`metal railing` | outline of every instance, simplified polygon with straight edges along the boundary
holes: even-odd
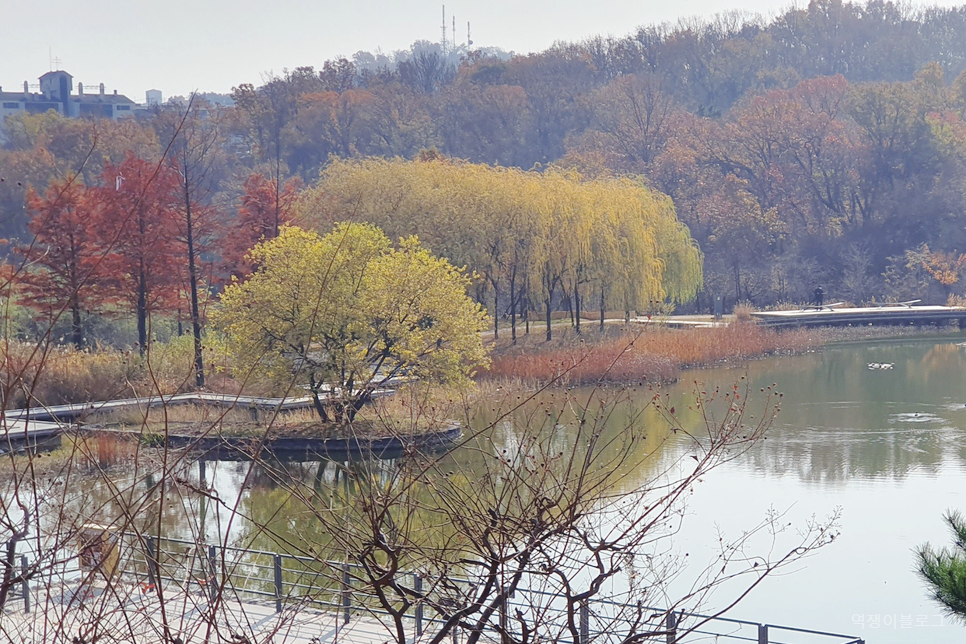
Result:
[[[21,581],[15,583],[11,588],[8,594],[8,601],[12,600],[21,599],[23,603],[24,612],[28,614],[31,610],[31,592],[29,576],[28,577],[29,566],[27,554],[21,554],[19,558]]]
[[[128,549],[127,565],[121,567],[121,574],[134,577],[149,588],[157,584],[174,583],[182,590],[201,594],[211,602],[227,597],[274,603],[276,611],[309,607],[338,613],[345,624],[355,615],[387,616],[375,596],[366,592],[358,581],[364,578],[362,566],[288,554],[220,545],[197,544],[189,541],[124,533],[121,546]],[[847,635],[638,605],[630,605],[608,600],[580,604],[576,618],[579,623],[579,641],[584,644],[618,639],[630,629],[648,629],[636,634],[647,635],[647,641],[665,641],[670,644],[695,641],[750,642],[761,644],[793,644],[786,637],[796,637],[795,642],[813,642],[817,644],[865,644],[862,638]],[[530,615],[540,609],[543,624],[553,624],[562,635],[568,632],[568,619],[574,617],[559,605],[559,597],[545,590],[517,590],[516,598],[506,603],[486,628],[499,640],[500,629],[513,630],[513,614]],[[408,619],[417,638],[441,625],[445,616],[435,611],[429,603],[416,601]],[[458,606],[460,596],[470,595],[473,585],[471,580],[449,580],[462,586],[464,593],[454,586],[433,599],[436,606]],[[410,573],[415,595],[421,595],[425,586],[435,581],[414,573]]]
[[[375,598],[354,581],[364,579],[362,566],[296,555],[219,545],[199,544],[186,540],[122,533],[117,546],[126,553],[118,568],[118,573],[142,585],[144,592],[172,583],[182,592],[199,594],[202,600],[214,604],[227,595],[231,599],[274,602],[275,612],[309,607],[336,613],[346,625],[354,615],[388,615]],[[509,615],[532,615],[539,609],[542,623],[556,628],[562,637],[570,633],[568,620],[576,619],[580,644],[618,641],[634,634],[647,641],[664,641],[670,644],[698,641],[749,642],[760,644],[865,644],[862,638],[834,633],[604,600],[581,603],[575,616],[560,606],[560,596],[542,590],[526,589],[517,591],[485,627],[498,640],[501,630],[512,632],[514,621]],[[417,638],[438,628],[446,617],[432,606],[459,606],[459,597],[472,595],[473,581],[449,578],[448,592],[436,592],[432,603],[416,601],[407,617]],[[25,612],[30,612],[32,602],[30,582],[26,579],[11,590],[10,599],[22,599]],[[414,596],[423,596],[425,584],[436,581],[410,572]],[[55,571],[63,581],[84,579],[77,569]],[[19,556],[21,571],[29,569],[28,555]],[[460,627],[453,632],[454,644],[467,629]],[[799,637],[793,643],[785,637]],[[436,614],[427,615],[426,607]]]

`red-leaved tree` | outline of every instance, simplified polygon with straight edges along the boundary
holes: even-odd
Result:
[[[253,173],[246,179],[238,210],[238,217],[227,229],[221,243],[222,268],[232,276],[242,277],[251,273],[253,268],[246,255],[261,239],[272,239],[278,236],[278,231],[281,226],[291,222],[299,187],[298,180],[291,180],[280,187],[276,181],[258,173]]]
[[[148,339],[148,317],[154,311],[171,310],[176,304],[183,266],[178,240],[179,226],[178,199],[179,177],[169,166],[150,163],[129,154],[121,164],[107,166],[102,175],[103,186],[91,191],[96,205],[92,210],[95,231],[103,253],[101,281],[116,299],[129,302],[136,311],[140,352],[144,353]]]
[[[34,242],[17,247],[24,259],[25,267],[21,281],[25,304],[37,309],[51,324],[67,311],[71,317],[71,342],[80,349],[84,342],[82,320],[82,312],[91,310],[96,304],[93,280],[97,262],[97,248],[92,230],[86,188],[76,177],[52,182],[43,197],[32,189],[28,193],[26,205],[31,217],[28,226],[34,237]]]

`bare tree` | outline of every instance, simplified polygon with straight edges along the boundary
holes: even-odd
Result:
[[[330,486],[277,477],[289,491],[299,514],[311,516],[324,540],[308,539],[306,530],[294,535],[263,523],[257,528],[288,553],[310,558],[329,571],[328,593],[343,574],[350,574],[354,596],[385,624],[395,642],[425,641],[436,644],[459,634],[469,643],[495,638],[503,642],[587,641],[587,621],[593,613],[598,641],[635,642],[666,634],[668,614],[698,611],[717,587],[736,578],[747,578],[743,592],[725,603],[724,613],[772,572],[830,542],[836,536],[836,517],[810,524],[796,536],[786,534],[780,517],[771,515],[733,542],[722,541],[718,557],[683,590],[669,582],[681,576],[681,562],[666,554],[694,485],[711,470],[743,453],[763,437],[777,410],[778,395],[769,391],[750,422],[744,389],[695,400],[696,416],[681,420],[658,396],[630,420],[615,427],[615,418],[632,392],[561,394],[553,404],[534,396],[505,408],[479,430],[469,432],[453,455],[431,457],[414,453],[389,465],[375,460],[342,465]],[[787,547],[750,555],[750,541],[766,533]],[[662,449],[674,441],[686,441],[687,449],[674,459],[662,457]],[[694,620],[676,627],[678,637],[702,625]],[[421,633],[411,625],[424,618],[433,625]],[[668,423],[663,430],[655,424],[652,411]]]
[[[205,388],[205,371],[202,344],[202,318],[199,300],[199,258],[206,241],[212,234],[212,197],[217,190],[219,181],[218,172],[224,162],[222,150],[223,138],[218,115],[204,100],[192,94],[184,110],[164,112],[159,116],[159,128],[162,137],[168,141],[169,162],[177,169],[180,180],[180,203],[182,216],[181,237],[186,248],[189,303],[191,324],[194,343],[195,387]]]

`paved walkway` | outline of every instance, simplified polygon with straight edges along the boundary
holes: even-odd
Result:
[[[320,644],[324,642],[356,644],[379,644],[397,639],[382,622],[368,616],[353,616],[346,625],[333,612],[324,612],[304,606],[286,606],[282,612],[276,614],[274,603],[250,602],[227,598],[210,604],[204,594],[169,590],[164,593],[163,607],[157,593],[123,581],[108,589],[104,584],[84,592],[79,585],[51,589],[50,594],[40,590],[32,600],[31,612],[25,613],[22,597],[10,599],[0,617],[0,641],[22,644],[92,644],[96,642],[128,642],[132,644],[224,642],[236,644]],[[408,638],[415,641],[411,623]]]

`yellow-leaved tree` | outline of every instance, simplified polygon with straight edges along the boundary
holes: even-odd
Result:
[[[552,310],[565,306],[574,312],[578,328],[583,299],[590,296],[603,312],[608,306],[628,311],[648,309],[653,301],[686,301],[693,298],[702,283],[702,256],[685,226],[678,220],[671,200],[634,178],[587,179],[577,172],[551,167],[538,172],[429,157],[418,160],[387,159],[335,160],[325,169],[317,186],[304,192],[299,205],[301,221],[323,228],[345,218],[375,224],[392,236],[416,234],[432,251],[484,277],[476,284],[475,297],[492,306],[495,333],[502,315],[509,318],[514,340],[516,318],[524,311],[544,309],[549,340]]]
[[[213,320],[227,335],[237,371],[254,373],[282,385],[294,383],[306,386],[313,396],[315,409],[324,421],[350,422],[375,391],[402,375],[433,383],[456,384],[466,382],[473,369],[488,362],[480,334],[486,326],[486,313],[465,294],[470,281],[463,271],[426,251],[415,237],[402,238],[396,248],[377,226],[341,222],[325,237],[296,227],[283,228],[278,238],[261,243],[250,253],[257,270],[243,282],[236,281],[226,289]]]

